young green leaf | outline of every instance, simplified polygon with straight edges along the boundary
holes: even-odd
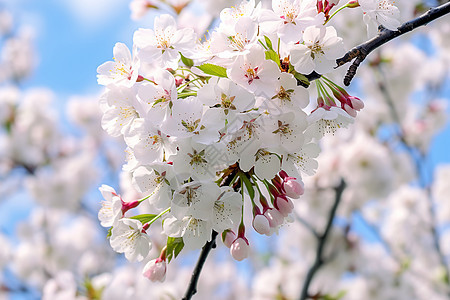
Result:
[[[299,81],[303,83],[303,85],[308,87],[310,84],[310,82],[304,75],[297,72],[295,72],[294,75],[295,78]]]
[[[217,65],[206,63],[208,64],[204,64],[197,67],[199,69],[205,73],[209,75],[221,77],[227,77],[226,69],[223,67]]]
[[[155,214],[140,214],[142,215],[137,215],[129,218],[133,219],[138,220],[143,224],[147,223],[153,220],[157,215]]]
[[[180,52],[181,57],[181,61],[184,62],[182,63],[188,67],[190,67],[194,66],[194,63],[192,59],[187,58]]]
[[[167,240],[166,257],[169,263],[172,259],[177,257],[183,248],[184,247],[184,243],[182,238],[180,237],[175,238],[173,237],[168,237]]]
[[[277,63],[278,66],[280,66],[280,59],[277,53],[273,50],[268,50],[270,51],[265,51],[265,58],[268,60],[272,60]]]
[[[109,239],[111,237],[112,233],[112,231],[113,227],[111,226],[108,230],[106,238]]]
[[[266,44],[270,50],[273,50],[273,46],[271,40],[266,36],[264,36],[264,37]]]

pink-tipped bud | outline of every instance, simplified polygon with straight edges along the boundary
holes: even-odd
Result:
[[[270,227],[275,228],[283,224],[284,220],[284,218],[282,214],[276,209],[271,209],[273,208],[269,209],[264,213],[265,217],[269,220],[269,223]]]
[[[261,214],[258,214],[254,217],[253,222],[253,227],[257,233],[261,234],[262,235],[268,235],[270,232],[270,226],[269,221],[265,216]]]
[[[230,248],[230,253],[233,258],[238,261],[241,261],[249,256],[250,248],[249,244],[246,238],[244,237],[238,237],[232,244]]]
[[[160,258],[158,258],[148,262],[145,266],[143,270],[143,276],[144,276],[153,282],[159,281],[162,282],[165,280],[166,274],[166,261]]]
[[[284,216],[282,217],[287,217],[292,211],[294,209],[294,205],[292,201],[288,198],[281,197],[277,197],[275,201],[275,205],[280,213]]]
[[[364,108],[364,102],[362,101],[358,98],[354,96],[349,96],[348,99],[349,102],[350,100],[351,105],[354,109],[359,111],[360,110]]]
[[[234,240],[235,242],[236,238],[236,234],[231,230],[227,230],[222,233],[222,240],[225,246],[229,248],[230,248]]]
[[[350,105],[344,104],[343,103],[342,107],[350,116],[355,117],[357,116],[357,114],[356,110],[349,106]]]
[[[346,4],[347,6],[347,7],[351,8],[355,8],[360,6],[358,0],[351,0]]]
[[[304,194],[304,185],[302,181],[292,177],[289,177],[285,178],[282,186],[284,191],[287,196],[294,199],[298,199],[300,196]]]
[[[140,202],[135,200],[136,201],[126,202],[122,200],[122,212],[124,215],[127,211],[136,207],[140,204]]]

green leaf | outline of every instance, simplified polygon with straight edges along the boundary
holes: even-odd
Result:
[[[137,215],[129,218],[132,219],[138,220],[143,224],[147,223],[153,220],[157,215],[155,214],[140,214],[142,215]]]
[[[240,172],[239,175],[241,180],[244,184],[245,185],[249,195],[252,198],[250,199],[254,199],[255,193],[253,186],[246,174],[242,172]]]
[[[180,52],[181,57],[181,61],[184,62],[182,63],[188,67],[190,67],[194,66],[194,63],[192,59],[187,58]]]
[[[106,238],[109,239],[111,237],[112,233],[113,226],[112,228],[111,226],[108,230]]]
[[[223,67],[216,65],[208,63],[206,64],[204,64],[197,67],[199,69],[205,73],[209,75],[221,77],[227,77],[226,69]]]
[[[296,79],[301,82],[306,86],[309,86],[310,84],[310,82],[304,75],[297,72],[296,72],[293,74]]]
[[[265,58],[268,60],[272,60],[277,63],[278,66],[280,66],[280,59],[277,53],[273,50],[268,50],[270,51],[265,51]]]
[[[183,248],[184,247],[184,243],[182,238],[180,237],[175,238],[173,237],[168,237],[167,240],[166,257],[169,263],[172,259],[177,257]]]
[[[264,37],[266,44],[270,50],[273,50],[273,46],[271,40],[266,36],[264,36]]]

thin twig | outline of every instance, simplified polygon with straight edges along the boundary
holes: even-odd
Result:
[[[335,189],[336,194],[334,203],[329,215],[327,223],[324,232],[318,239],[318,243],[315,260],[308,272],[301,293],[300,300],[305,300],[309,298],[308,290],[313,278],[315,274],[321,267],[324,264],[325,260],[323,256],[323,253],[326,242],[332,227],[336,212],[341,200],[343,191],[344,191],[346,185],[343,179],[342,179],[340,184]]]
[[[432,21],[437,19],[449,13],[450,13],[450,1],[437,7],[431,9],[427,12],[420,16],[403,24],[395,31],[388,30],[381,26],[379,34],[375,37],[355,47],[346,53],[343,57],[336,60],[337,68],[349,62],[354,61],[349,68],[345,77],[344,78],[344,83],[347,87],[355,76],[358,67],[371,52],[393,39],[411,31],[419,27],[426,25]],[[310,81],[318,79],[323,75],[313,72],[305,77]],[[302,85],[302,81],[298,81],[298,85]]]
[[[212,230],[211,240],[207,242],[203,247],[196,265],[193,271],[188,287],[182,300],[190,300],[197,291],[197,286],[201,271],[206,260],[211,250],[216,247],[216,240],[218,233],[214,230]],[[237,167],[232,170],[220,185],[221,186],[229,186],[235,176],[237,171]]]
[[[216,238],[218,234],[217,232],[213,230],[212,232],[211,241],[208,241],[203,247],[201,251],[201,253],[198,260],[193,272],[192,276],[185,294],[182,300],[190,300],[192,297],[197,291],[197,284],[204,264],[211,249],[215,248],[216,246]]]
[[[395,32],[384,28],[380,25],[381,29],[377,36],[362,44],[352,49],[341,58],[337,60],[337,68],[355,59],[353,63],[350,67],[344,79],[344,83],[347,87],[353,78],[360,63],[374,50],[393,39],[422,26],[426,25],[430,22],[443,16],[450,13],[450,2],[448,2],[435,8],[431,8],[428,12],[416,18],[401,25]]]

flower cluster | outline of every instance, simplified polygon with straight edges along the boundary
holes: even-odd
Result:
[[[98,83],[107,87],[100,101],[103,112],[102,126],[112,137],[122,136],[127,144],[128,159],[124,169],[132,174],[133,186],[146,197],[127,202],[110,187],[104,186],[100,189],[105,199],[99,214],[102,226],[111,227],[110,240],[112,248],[132,261],[145,260],[153,244],[145,231],[155,222],[162,218],[162,231],[168,238],[157,264],[176,256],[183,248],[198,249],[211,239],[211,232],[220,232],[234,259],[241,260],[248,256],[249,243],[245,233],[244,215],[253,215],[253,228],[260,234],[271,235],[288,220],[296,199],[304,192],[302,175],[312,175],[317,167],[316,159],[320,150],[318,143],[323,136],[351,123],[359,110],[364,106],[361,100],[352,96],[325,76],[316,82],[318,94],[316,106],[309,112],[308,74],[314,72],[325,74],[332,71],[338,58],[345,53],[343,42],[334,27],[325,25],[332,17],[329,12],[338,2],[299,0],[273,0],[271,8],[264,8],[252,0],[220,12],[220,25],[210,34],[210,38],[200,42],[192,28],[178,28],[175,18],[167,14],[156,17],[153,29],[139,29],[134,34],[132,52],[125,44],[117,43],[114,48],[114,61],[109,61],[98,67]],[[145,201],[156,213],[130,217],[126,212]],[[143,274],[158,281],[164,272],[147,266]],[[245,209],[247,200],[251,205],[251,210]]]

